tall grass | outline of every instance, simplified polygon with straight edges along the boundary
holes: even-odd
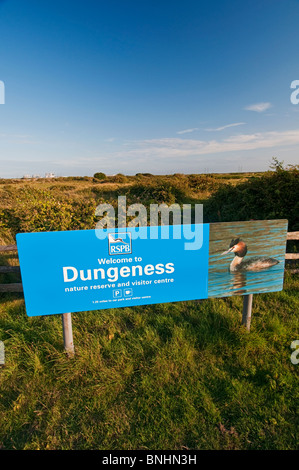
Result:
[[[11,294],[2,295],[0,306],[0,329],[6,352],[6,363],[0,372],[0,441],[2,449],[256,449],[295,449],[297,445],[298,407],[298,367],[290,362],[290,343],[298,337],[298,279],[287,274],[284,292],[254,295],[252,327],[249,335],[241,323],[241,297],[175,303],[72,314],[76,356],[70,360],[63,351],[61,317],[55,316],[30,318],[26,316],[23,299]]]

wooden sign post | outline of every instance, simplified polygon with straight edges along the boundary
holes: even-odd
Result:
[[[245,325],[246,329],[249,331],[250,331],[251,321],[252,310],[253,294],[251,294],[243,296],[243,305],[242,320],[242,324]]]

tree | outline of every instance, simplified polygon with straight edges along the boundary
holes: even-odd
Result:
[[[272,162],[269,166],[270,169],[274,171],[283,171],[284,169],[283,165],[284,163],[283,161],[279,161],[277,157],[272,157]]]
[[[106,179],[106,175],[105,174],[101,172],[98,172],[94,174],[93,177],[98,180],[102,180]]]

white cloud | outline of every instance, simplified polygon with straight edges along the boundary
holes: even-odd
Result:
[[[245,122],[239,122],[237,123],[233,123],[225,125],[220,127],[214,128],[207,128],[203,130],[207,131],[221,131],[227,128],[239,126],[245,124]],[[178,135],[181,135],[194,132],[199,130],[199,128],[188,128],[190,129],[185,129],[177,132]]]
[[[245,107],[245,110],[253,111],[258,112],[263,112],[271,107],[272,107],[271,103],[267,102],[260,102],[262,103],[258,103],[250,105]]]
[[[126,142],[124,150],[116,153],[114,157],[129,158],[157,158],[161,159],[170,158],[180,158],[219,153],[271,148],[284,146],[299,145],[299,129],[279,132],[277,131],[265,132],[260,132],[252,134],[243,134],[222,139],[205,140],[172,138],[150,139],[147,140]]]
[[[226,125],[216,128],[210,128],[204,129],[207,131],[221,131],[227,128],[234,127],[238,126],[243,125],[246,123],[244,122],[240,122],[238,123],[234,123]]]
[[[199,130],[199,128],[192,128],[183,130],[177,132],[177,134],[182,134],[191,133],[195,131]]]
[[[40,155],[36,153],[35,157],[30,153],[24,165],[13,162],[14,167],[21,173],[34,173],[52,171],[58,174],[67,174],[82,175],[95,173],[100,167],[106,174],[112,174],[120,171],[126,174],[142,171],[160,173],[180,171],[195,172],[199,170],[201,165],[209,166],[215,171],[232,171],[241,164],[251,167],[253,171],[262,167],[265,163],[265,154],[268,162],[271,155],[279,153],[284,160],[283,152],[287,154],[288,164],[296,163],[296,150],[299,145],[299,128],[293,130],[247,133],[222,137],[207,139],[192,139],[184,137],[180,137],[126,141],[116,150],[110,152],[94,150],[79,156],[70,152],[68,156],[57,153],[55,161],[45,155],[42,163],[40,159]],[[8,168],[8,164],[2,162],[2,168]],[[16,175],[14,170],[12,175],[7,175],[8,177]],[[2,177],[5,176],[1,167]],[[4,156],[0,155],[2,161]],[[247,151],[251,151],[248,156]]]

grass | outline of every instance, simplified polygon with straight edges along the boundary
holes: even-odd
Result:
[[[0,371],[0,444],[2,449],[102,449],[106,450],[157,449],[268,449],[296,449],[298,424],[298,367],[290,362],[290,343],[298,337],[298,277],[287,273],[283,292],[254,295],[252,327],[249,335],[241,324],[242,301],[239,297],[106,310],[73,314],[73,325],[76,356],[70,360],[63,351],[61,316],[27,318],[22,297],[11,294],[2,294],[0,305],[0,338],[5,344],[6,364]]]

